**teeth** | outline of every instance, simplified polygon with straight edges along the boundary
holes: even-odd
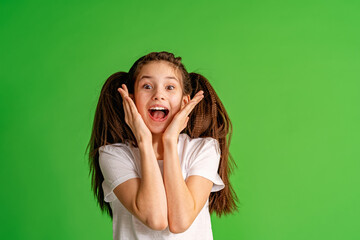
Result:
[[[150,110],[166,110],[166,108],[160,107],[154,107],[150,108]]]

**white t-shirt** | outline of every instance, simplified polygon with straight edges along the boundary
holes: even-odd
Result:
[[[139,149],[134,147],[129,144],[119,143],[99,147],[99,159],[100,167],[104,177],[102,185],[104,193],[104,200],[110,204],[113,214],[113,239],[116,240],[124,239],[129,240],[138,239],[142,240],[151,239],[162,239],[213,240],[209,210],[209,199],[206,203],[190,227],[185,232],[176,234],[170,232],[168,227],[162,231],[153,230],[145,225],[127,210],[121,203],[116,196],[113,191],[118,185],[132,178],[141,178],[141,165]],[[184,180],[191,175],[198,175],[208,179],[214,183],[211,191],[215,192],[223,189],[225,185],[217,172],[220,158],[220,150],[218,140],[209,137],[192,139],[184,133],[179,135],[178,150],[180,164]],[[163,176],[163,160],[158,160],[159,166]]]

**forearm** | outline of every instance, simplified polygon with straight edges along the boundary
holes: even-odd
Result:
[[[141,160],[141,173],[142,175],[141,182],[136,199],[136,204],[138,209],[148,222],[153,223],[157,225],[165,220],[167,224],[167,205],[166,196],[163,179],[159,167],[152,145],[151,141],[146,141],[142,143],[139,143],[139,147]]]
[[[191,225],[195,208],[195,203],[193,197],[186,184],[183,177],[179,161],[179,158],[177,150],[177,140],[164,140],[164,183],[166,191],[167,202],[168,206],[168,221],[171,232],[183,232]]]

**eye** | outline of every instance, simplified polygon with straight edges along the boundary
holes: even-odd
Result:
[[[167,88],[170,90],[173,90],[175,87],[173,85],[169,85]]]
[[[152,88],[150,87],[152,86],[148,84],[144,84],[143,87],[143,88],[148,89]]]

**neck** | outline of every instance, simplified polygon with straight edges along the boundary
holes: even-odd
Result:
[[[158,134],[152,134],[152,145],[155,152],[155,153],[157,160],[163,160],[164,147],[163,146],[162,133]]]
[[[153,134],[152,137],[152,142],[153,148],[155,152],[156,158],[159,160],[163,160],[163,151],[164,153],[163,147],[162,134]]]

